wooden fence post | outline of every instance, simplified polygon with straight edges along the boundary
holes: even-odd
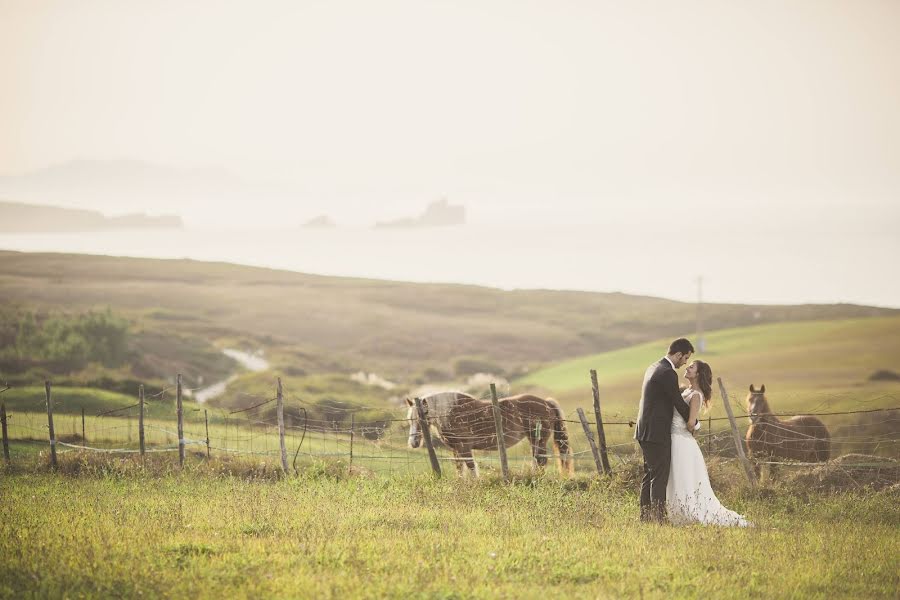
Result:
[[[51,464],[54,469],[57,467],[56,440],[55,435],[53,417],[53,407],[51,391],[51,382],[48,380],[45,381],[45,388],[47,405],[49,432],[50,444]]]
[[[608,458],[606,441],[600,407],[599,389],[596,370],[590,369],[595,417],[597,429],[600,448],[599,447],[603,470],[605,474],[611,475],[612,473]]]
[[[145,454],[145,437],[144,420],[145,402],[144,387],[142,383],[139,387],[139,441],[140,453],[142,461],[143,462]]]
[[[81,407],[81,411],[82,433],[82,445],[86,444],[87,440],[86,440],[85,417],[85,412],[84,407]]]
[[[207,409],[204,409],[205,428],[206,434],[206,439],[207,455],[208,461],[211,457],[210,446],[210,442],[208,422],[208,413]]]
[[[577,408],[577,413],[581,422],[585,434],[588,440],[595,463],[598,475],[602,475],[603,473],[602,465],[600,456],[587,420],[584,413],[583,408]]]
[[[729,420],[739,460],[752,487],[756,487],[757,483],[755,474],[744,452],[743,441],[740,436],[728,397],[727,392],[719,376],[717,380],[725,409]]]
[[[281,378],[277,377],[277,418],[279,433],[281,461],[284,474],[288,473],[288,468],[287,455],[285,441],[285,430],[283,406],[283,390]]]
[[[0,424],[2,424],[2,441],[4,457],[6,464],[10,464],[10,458],[8,442],[7,419],[7,415],[5,407],[5,403],[0,403]]]
[[[182,469],[183,467],[185,456],[185,442],[183,430],[183,415],[182,392],[182,374],[177,374],[176,383],[176,398],[177,420],[178,450],[179,448],[179,465]]]
[[[504,480],[509,480],[509,475],[504,432],[502,424],[502,414],[500,408],[495,384],[491,382],[490,387],[494,414],[495,426],[497,437],[497,442],[501,465],[501,469]]]
[[[350,454],[348,471],[352,471],[353,452],[354,440],[354,426],[355,422],[354,413],[351,413],[350,418]]]
[[[432,469],[437,478],[441,478],[441,469],[433,445],[431,435],[430,426],[427,421],[421,399],[417,397],[415,403],[417,409],[418,421],[429,456]]]
[[[708,416],[707,440],[707,455],[711,457],[712,443],[711,417],[711,412]]]

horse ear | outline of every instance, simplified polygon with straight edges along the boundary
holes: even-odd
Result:
[[[408,397],[406,397],[405,400],[408,406],[413,406],[414,404],[414,402]]]
[[[765,385],[764,383],[761,387],[760,392],[761,393],[765,393],[766,389]]]
[[[749,390],[751,393],[755,393],[757,391],[754,388],[754,386],[751,382],[749,389]]]

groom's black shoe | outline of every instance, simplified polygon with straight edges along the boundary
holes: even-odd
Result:
[[[665,503],[664,501],[655,501],[652,506],[651,513],[652,513],[653,521],[659,524],[663,524],[667,523],[667,513]]]
[[[652,514],[652,510],[650,505],[641,505],[640,510],[640,521],[644,523],[650,523],[655,521]]]

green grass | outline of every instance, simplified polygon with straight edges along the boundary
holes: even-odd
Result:
[[[51,396],[54,400],[54,414],[81,414],[82,409],[90,416],[104,411],[127,407],[137,402],[138,398],[115,392],[93,388],[54,386],[51,390]],[[5,404],[8,411],[17,412],[28,412],[43,413],[46,417],[46,392],[43,386],[13,387],[0,395],[0,400]]]
[[[297,479],[255,480],[198,471],[158,476],[112,470],[79,477],[37,473],[7,472],[0,480],[0,552],[5,562],[0,574],[0,598],[103,597],[529,598],[565,597],[578,598],[774,598],[895,598],[900,581],[900,503],[896,491],[825,495],[773,487],[754,494],[720,484],[722,501],[749,516],[758,526],[749,530],[641,525],[637,521],[634,482],[591,483],[586,480],[524,479],[506,486],[490,476],[477,482],[414,476],[390,480],[341,477],[329,469],[311,465]]]

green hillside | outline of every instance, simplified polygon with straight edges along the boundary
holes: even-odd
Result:
[[[711,365],[714,377],[722,377],[732,401],[742,406],[749,384],[766,384],[770,403],[776,412],[804,411],[813,412],[865,409],[900,405],[900,383],[868,381],[869,376],[879,368],[900,372],[900,317],[783,323],[714,331],[706,335],[707,351],[696,356]],[[556,397],[569,409],[591,406],[590,369],[597,369],[605,415],[630,419],[636,414],[642,378],[647,365],[663,357],[670,338],[663,339],[616,351],[580,357],[536,371],[515,381],[512,386],[517,390],[537,389]],[[716,388],[710,413],[714,418],[725,415]]]
[[[394,381],[441,380],[458,375],[461,363],[477,361],[508,377],[551,361],[624,347],[692,330],[695,317],[694,304],[621,294],[536,290],[506,291],[469,285],[421,284],[320,276],[219,263],[1,251],[0,256],[0,302],[38,310],[74,312],[105,306],[139,324],[145,335],[159,341],[197,338],[215,342],[225,339],[271,350],[290,348],[318,362],[336,365],[344,372],[375,371]],[[897,310],[847,305],[764,306],[707,304],[704,316],[709,329],[788,321],[899,315]],[[172,364],[166,370],[182,369],[184,365]]]

